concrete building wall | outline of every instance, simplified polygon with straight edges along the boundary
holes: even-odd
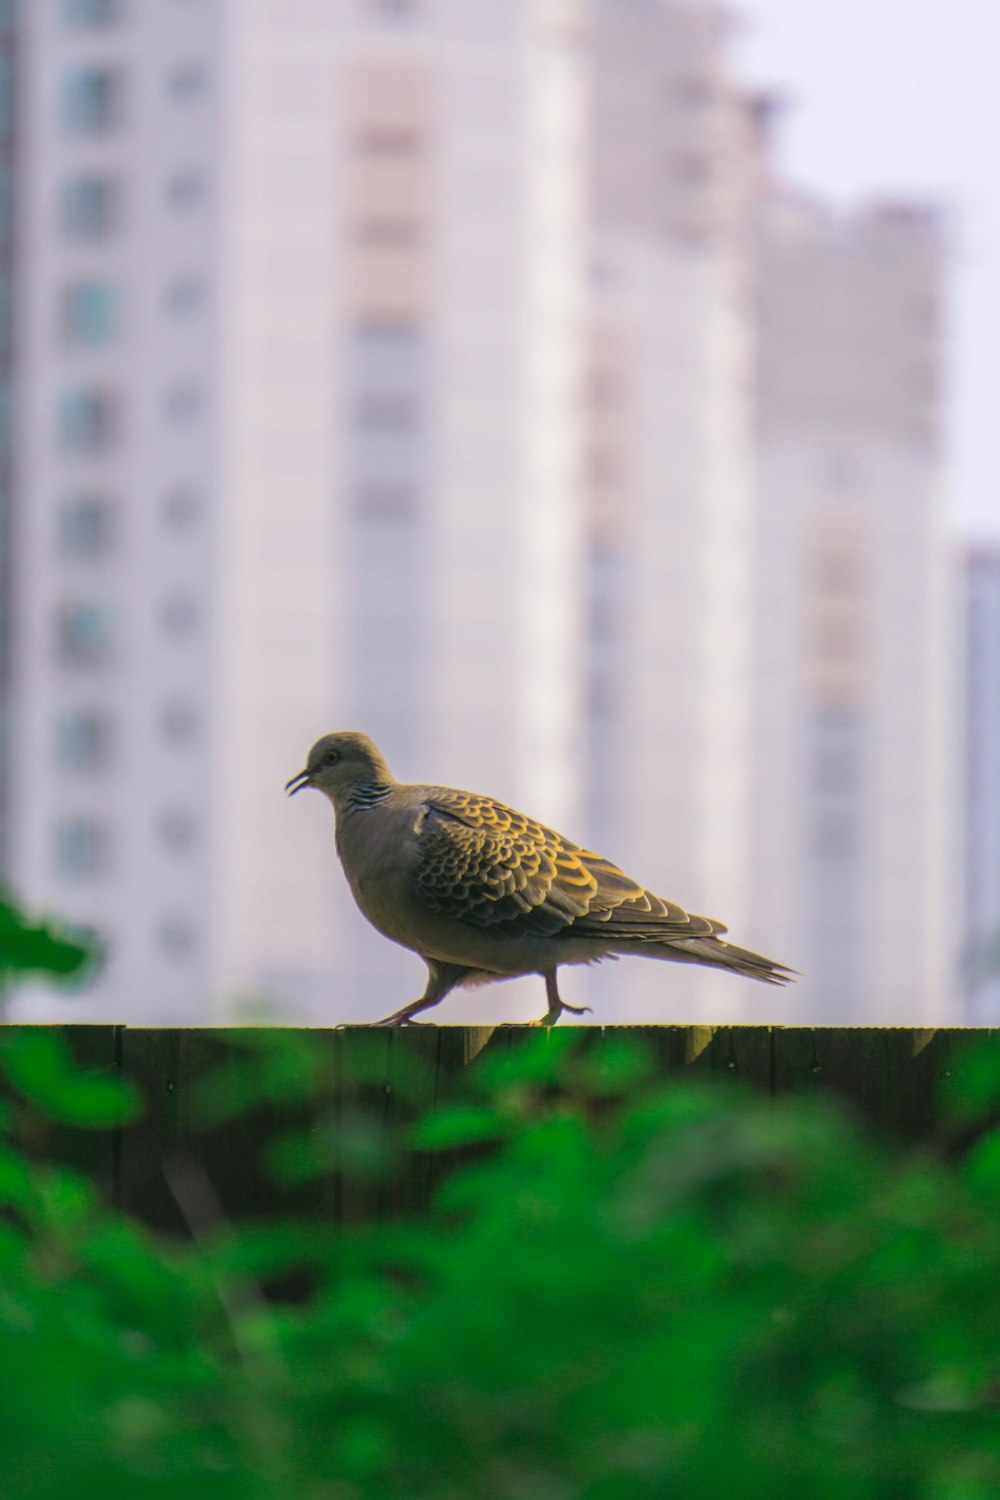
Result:
[[[371,1017],[420,992],[423,968],[360,921],[334,860],[330,811],[303,797],[290,806],[274,793],[322,731],[356,726],[374,735],[401,778],[469,782],[561,818],[572,810],[576,699],[576,364],[582,332],[582,134],[585,101],[577,8],[527,0],[511,7],[446,4],[427,12],[378,6],[301,11],[293,25],[283,5],[259,3],[243,20],[233,53],[230,260],[239,267],[228,300],[227,535],[238,540],[237,566],[227,563],[223,700],[228,742],[251,747],[235,777],[216,766],[222,794],[219,992],[271,991],[302,1015]]]
[[[15,808],[10,873],[23,897],[106,934],[110,958],[98,983],[72,1014],[196,1021],[255,1008],[302,1019],[373,1015],[407,999],[422,969],[364,927],[336,867],[329,809],[281,793],[315,737],[333,727],[361,727],[378,738],[400,776],[477,783],[560,822],[573,819],[579,694],[579,370],[583,340],[586,32],[582,7],[567,0],[435,4],[241,0],[240,6],[98,8],[31,7],[26,21],[28,68],[19,115],[31,184],[24,206],[23,403],[12,790]],[[63,232],[59,194],[83,177],[108,183],[100,233]]]
[[[20,194],[18,102],[20,88],[19,65],[24,51],[15,7],[0,8],[0,871],[7,866],[11,791],[9,783],[9,694],[11,641],[14,624],[11,596],[16,475],[13,450],[16,379],[14,316],[17,294],[17,212]]]
[[[963,557],[963,599],[965,663],[964,685],[965,723],[963,793],[964,922],[963,967],[966,1025],[995,1025],[1000,1014],[1000,758],[1000,547],[983,543],[970,547]]]
[[[21,144],[16,466],[10,764],[11,822],[8,873],[22,898],[94,927],[107,937],[107,966],[90,1002],[105,1014],[191,1019],[203,1002],[208,972],[207,913],[212,841],[206,778],[211,731],[213,462],[216,396],[213,361],[218,175],[213,145],[219,112],[219,14],[214,6],[167,13],[160,7],[45,6],[22,7],[17,127]]]
[[[884,206],[843,221],[804,200],[774,199],[764,211],[760,249],[759,417],[754,828],[754,922],[765,941],[805,974],[792,993],[801,1019],[826,1023],[944,1021],[952,1012],[955,950],[954,735],[957,708],[950,665],[954,623],[941,480],[938,386],[942,240],[934,215],[919,208]]]
[[[749,783],[751,494],[750,489],[752,331],[750,213],[756,162],[752,117],[727,65],[727,16],[715,6],[629,2],[598,8],[594,52],[594,322],[590,392],[590,623],[588,803],[591,841],[655,891],[728,922],[741,942],[752,943],[746,889]],[[754,999],[730,978],[673,966],[632,964],[594,981],[606,1008],[629,1019],[738,1018]]]

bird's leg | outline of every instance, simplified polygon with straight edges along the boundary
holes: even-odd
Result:
[[[425,1024],[412,1021],[412,1017],[422,1010],[431,1007],[440,1001],[469,971],[458,966],[433,963],[428,962],[428,980],[424,995],[374,1024],[382,1026],[396,1026],[406,1024]]]
[[[576,1015],[581,1015],[590,1012],[590,1007],[576,1007],[562,1001],[558,993],[557,982],[557,968],[553,969],[545,973],[546,992],[549,1003],[549,1008],[538,1024],[549,1026],[556,1024],[564,1010]]]

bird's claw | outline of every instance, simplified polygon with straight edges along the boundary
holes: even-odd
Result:
[[[528,1024],[540,1026],[552,1026],[558,1023],[564,1010],[575,1015],[581,1015],[587,1013],[592,1013],[592,1008],[588,1006],[579,1007],[570,1005],[560,1001],[557,1006],[552,1006],[542,1018]]]

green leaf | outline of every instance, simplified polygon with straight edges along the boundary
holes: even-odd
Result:
[[[950,1069],[950,1075],[942,1083],[942,1098],[946,1108],[953,1117],[967,1119],[980,1117],[1000,1104],[1000,1039],[991,1037],[984,1040],[978,1040],[956,1058]]]
[[[19,909],[8,901],[0,901],[0,971],[13,971],[19,974],[38,973],[64,978],[80,974],[99,954],[93,940],[81,940],[44,923],[32,924]]]
[[[130,1083],[106,1073],[78,1069],[59,1030],[39,1027],[15,1027],[6,1031],[0,1039],[0,1065],[13,1085],[57,1123],[101,1128],[125,1122],[134,1117],[138,1109],[138,1096]]]
[[[972,1148],[964,1165],[963,1174],[972,1187],[1000,1199],[1000,1129],[994,1129],[981,1138]]]
[[[411,1143],[418,1148],[428,1150],[446,1149],[498,1139],[508,1131],[509,1123],[495,1110],[487,1106],[455,1105],[438,1111],[420,1121],[411,1132]]]

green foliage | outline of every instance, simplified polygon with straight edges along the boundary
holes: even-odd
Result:
[[[74,1065],[64,1038],[57,1031],[30,1027],[5,1029],[0,1035],[0,1068],[21,1095],[40,1107],[51,1120],[68,1125],[101,1128],[124,1122],[136,1113],[138,1102],[131,1084],[105,1073],[89,1073],[78,1070]]]
[[[0,899],[0,986],[35,973],[51,979],[79,979],[98,956],[93,938],[80,939],[45,922],[33,923],[8,899]]]
[[[290,1221],[222,1228],[190,1247],[158,1239],[103,1208],[85,1182],[61,1168],[31,1168],[12,1147],[0,1154],[0,1370],[0,1494],[7,1500],[48,1500],[66,1494],[236,1500],[690,1500],[807,1495],[830,1500],[991,1500],[1000,1490],[1000,1143],[989,1117],[997,1099],[995,1064],[970,1055],[949,1080],[949,1110],[972,1147],[887,1153],[822,1099],[772,1101],[728,1088],[654,1083],[642,1053],[623,1045],[585,1055],[559,1034],[471,1068],[467,1098],[429,1110],[434,1081],[418,1068],[401,1082],[416,1115],[410,1145],[416,1162],[438,1161],[441,1184],[429,1213],[344,1230]],[[367,1170],[378,1139],[385,1040],[376,1036],[345,1113],[308,1040],[247,1033],[203,1088],[202,1117],[214,1126],[256,1105],[307,1102],[318,1125],[277,1138],[271,1155],[287,1181],[317,1183],[333,1168]],[[30,1048],[7,1074],[44,1099]],[[278,1296],[275,1278],[305,1269],[309,1290]],[[370,1144],[344,1152],[352,1131]]]

